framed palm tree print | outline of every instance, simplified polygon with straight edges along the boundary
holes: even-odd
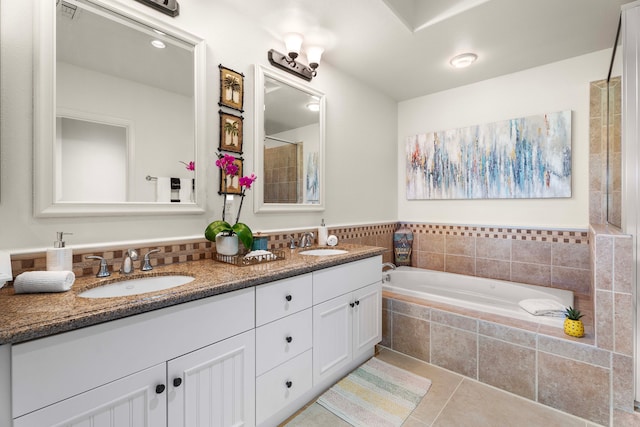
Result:
[[[230,114],[221,110],[219,111],[220,119],[220,135],[219,148],[220,150],[234,152],[242,154],[243,146],[243,117]]]
[[[220,72],[220,100],[219,105],[231,108],[243,112],[244,77],[243,74],[225,67],[220,64],[219,66]]]

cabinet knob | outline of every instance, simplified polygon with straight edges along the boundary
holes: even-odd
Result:
[[[292,341],[292,337],[290,336],[288,336],[284,339],[286,339],[287,343],[291,343]]]
[[[288,294],[290,295],[286,295],[285,297],[286,301],[290,302],[292,299],[292,295]]]
[[[291,388],[292,386],[292,381],[289,380],[288,382],[287,380],[285,384],[287,388]]]
[[[352,301],[349,305],[351,305],[349,306],[353,308],[355,305],[354,301],[353,303]]]
[[[355,303],[355,305],[359,305],[360,301],[359,303],[359,300],[356,300]]]
[[[160,394],[164,392],[165,388],[166,388],[164,384],[160,384],[156,386],[155,391],[158,394]]]
[[[173,386],[175,387],[179,387],[182,383],[182,379],[179,377],[173,379]]]

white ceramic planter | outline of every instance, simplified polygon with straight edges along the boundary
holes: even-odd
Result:
[[[224,255],[236,255],[239,251],[238,236],[236,235],[229,236],[221,235],[217,235],[216,238],[216,249],[217,253]]]

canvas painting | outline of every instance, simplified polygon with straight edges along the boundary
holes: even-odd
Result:
[[[406,144],[406,192],[408,200],[441,199],[494,199],[517,198],[560,198],[571,197],[572,158],[571,153],[571,111],[567,110],[444,131],[426,133],[408,137]]]

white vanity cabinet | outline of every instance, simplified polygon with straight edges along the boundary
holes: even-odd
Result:
[[[256,292],[256,376],[256,424],[259,425],[281,410],[294,402],[312,388],[312,309],[312,273],[278,281],[257,287]]]
[[[49,425],[82,426],[186,426],[197,425],[224,426],[253,426],[255,422],[255,378],[254,289],[252,288],[174,306],[12,346],[12,410],[15,427],[40,427]]]
[[[382,338],[381,314],[382,292],[380,269],[381,261],[380,257],[376,257],[320,271],[314,274],[313,341],[313,380],[315,384],[334,376],[350,363],[372,349]]]

